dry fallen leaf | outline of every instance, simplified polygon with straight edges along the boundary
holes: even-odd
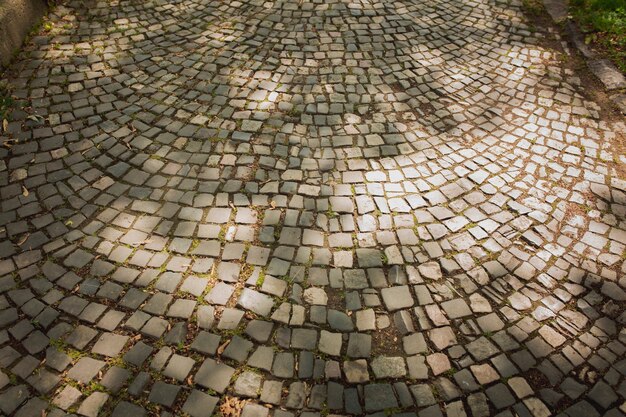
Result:
[[[21,241],[18,241],[17,245],[20,246],[25,243],[28,238],[30,235],[30,233],[26,233],[20,240]]]
[[[220,406],[220,411],[223,417],[239,417],[246,402],[245,400],[241,400],[233,397],[225,397],[223,402]]]
[[[223,352],[227,346],[230,342],[231,341],[227,341],[220,346],[219,347],[217,351],[217,355],[220,356]]]
[[[22,191],[23,189],[22,194],[25,198],[26,197],[29,195],[29,192],[27,188],[23,186],[22,187]]]
[[[5,119],[3,119],[3,124],[2,122],[3,130],[4,132],[8,131],[9,124],[7,120]]]

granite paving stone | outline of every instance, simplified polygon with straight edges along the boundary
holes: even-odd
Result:
[[[219,400],[218,398],[197,390],[193,390],[187,398],[182,408],[183,411],[193,417],[209,417],[213,415],[213,412]]]
[[[80,405],[77,411],[78,414],[87,417],[96,417],[109,398],[108,394],[101,392],[94,392],[85,399]]]
[[[235,371],[235,369],[229,366],[211,359],[206,359],[203,363],[194,377],[194,382],[205,388],[211,389],[219,393],[223,393],[228,386]]]
[[[116,357],[122,350],[130,337],[122,335],[118,335],[111,333],[103,333],[92,348],[92,353],[103,355],[109,357]]]
[[[384,288],[381,292],[384,303],[388,310],[393,311],[400,309],[407,308],[413,306],[414,300],[411,294],[410,290],[408,286],[399,286],[397,287]]]
[[[167,377],[175,379],[179,381],[185,381],[195,363],[194,359],[175,354],[170,358],[168,363],[163,372],[163,374]]]
[[[92,381],[104,366],[105,362],[97,360],[87,357],[83,357],[70,369],[67,375],[70,378],[82,383],[86,384]]]
[[[120,401],[113,411],[112,416],[117,417],[127,416],[130,415],[134,415],[142,417],[146,415],[144,408],[132,403],[125,401]]]

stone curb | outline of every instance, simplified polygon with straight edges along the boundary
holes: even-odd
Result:
[[[582,55],[585,59],[588,68],[603,85],[606,90],[610,95],[611,100],[615,103],[622,113],[626,115],[626,95],[619,90],[626,89],[626,78],[622,72],[609,60],[598,57],[596,53],[589,48],[584,41],[584,37],[577,24],[569,17],[568,13],[567,2],[564,0],[543,0],[544,6],[554,22],[558,24],[564,24],[568,36],[570,41]]]
[[[0,68],[8,65],[14,56],[14,52],[20,48],[24,40],[35,24],[40,20],[47,10],[47,5],[45,0],[0,0]]]

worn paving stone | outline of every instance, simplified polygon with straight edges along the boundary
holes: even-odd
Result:
[[[403,358],[399,357],[376,357],[371,362],[371,367],[376,378],[400,378],[406,375],[406,368],[405,363]]]
[[[268,316],[274,304],[273,299],[269,296],[247,288],[244,288],[238,300],[238,305],[253,312],[262,316]]]
[[[74,387],[70,386],[66,386],[53,400],[52,403],[56,406],[63,410],[67,410],[73,405],[77,402],[82,395],[80,391]]]
[[[261,388],[262,379],[260,375],[253,372],[244,372],[240,375],[239,375],[234,385],[234,389],[237,394],[243,397],[248,397],[255,398],[259,396],[259,392]]]
[[[432,373],[436,376],[441,374],[451,369],[451,364],[447,355],[440,353],[434,353],[427,356],[426,361],[431,369]]]
[[[109,398],[108,394],[101,392],[94,392],[82,402],[80,406],[77,411],[78,414],[88,417],[97,417],[100,411]]]
[[[103,333],[93,347],[91,352],[98,354],[110,357],[114,357],[118,355],[122,350],[130,337],[108,333]]]
[[[179,381],[185,381],[191,370],[195,364],[195,361],[191,358],[190,358],[174,354],[169,360],[168,364],[162,373],[166,376],[175,379]]]
[[[194,382],[202,386],[203,387],[211,389],[219,393],[223,393],[230,383],[230,380],[234,373],[235,369],[227,365],[215,361],[211,359],[206,359],[194,377]]]
[[[352,358],[369,358],[371,353],[371,349],[372,339],[370,335],[359,333],[351,333],[349,337],[348,345],[347,350],[347,355]]]
[[[126,401],[121,401],[115,408],[113,411],[112,416],[117,417],[132,415],[140,416],[142,417],[146,415],[144,408]]]
[[[391,385],[385,384],[369,384],[365,386],[365,410],[369,412],[373,412],[397,407],[398,403],[392,388]]]
[[[446,327],[442,327],[433,329],[428,332],[429,339],[438,350],[443,350],[457,343],[457,339],[453,329],[447,325]]]
[[[152,388],[149,395],[148,400],[150,402],[163,405],[167,407],[171,407],[176,399],[178,395],[181,388],[179,386],[166,383],[161,381],[157,381]]]
[[[69,371],[67,375],[70,378],[82,383],[86,384],[92,381],[92,380],[104,366],[105,362],[93,359],[88,357],[84,357],[79,360]]]
[[[105,388],[113,394],[117,394],[125,385],[130,376],[130,371],[124,368],[117,366],[113,366],[107,370],[102,378],[101,383]]]
[[[182,409],[186,413],[193,417],[209,417],[213,415],[213,412],[219,400],[218,398],[207,394],[197,390],[193,390],[185,402]]]
[[[339,356],[341,352],[343,340],[341,333],[335,333],[322,330],[320,333],[320,338],[318,347],[321,352],[333,356]]]
[[[399,287],[384,288],[381,292],[384,303],[388,310],[393,311],[400,309],[411,307],[414,303],[414,300],[411,294],[410,290],[408,286],[397,286]]]

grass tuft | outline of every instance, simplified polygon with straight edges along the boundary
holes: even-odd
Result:
[[[588,44],[592,44],[606,54],[619,67],[621,71],[626,72],[626,0],[571,0],[571,8],[572,16],[576,19],[586,36],[585,40]]]

